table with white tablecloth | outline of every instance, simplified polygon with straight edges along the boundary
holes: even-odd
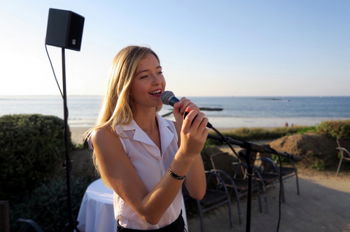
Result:
[[[116,221],[114,216],[113,203],[113,190],[109,188],[103,183],[101,179],[97,179],[89,185],[83,197],[77,219],[79,223],[77,228],[82,232],[116,232]],[[186,212],[184,202],[183,204],[182,211],[186,227],[187,227],[187,223]]]
[[[113,204],[113,190],[105,186],[101,179],[98,179],[91,183],[88,187],[83,197],[78,216],[78,229],[82,232],[101,232],[99,231],[108,232],[116,232],[116,222],[114,217]]]

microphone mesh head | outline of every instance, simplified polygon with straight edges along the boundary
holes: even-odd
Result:
[[[169,103],[171,98],[175,96],[173,92],[171,91],[164,91],[161,95],[161,99],[163,103],[164,104],[168,105],[171,103]]]

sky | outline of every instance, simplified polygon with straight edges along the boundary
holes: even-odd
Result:
[[[81,51],[66,50],[67,88],[68,95],[103,95],[106,90],[108,74],[114,55],[122,48],[129,45],[140,45],[150,47],[159,55],[167,83],[167,88],[179,96],[350,96],[350,0],[255,0],[247,1],[225,0],[210,1],[204,0],[107,0],[103,1],[83,0],[35,0],[29,1],[14,0],[10,1],[0,0],[0,95],[58,95],[59,91],[56,85],[45,50],[45,39],[49,8],[69,10],[85,17]],[[47,46],[59,81],[62,81],[61,66],[61,49],[53,46]]]

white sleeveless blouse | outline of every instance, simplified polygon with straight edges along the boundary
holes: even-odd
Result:
[[[176,129],[174,123],[161,117],[157,114],[158,125],[160,134],[161,152],[158,147],[137,124],[133,119],[128,125],[117,125],[115,129],[120,138],[125,151],[143,182],[148,190],[151,190],[161,179],[165,175],[166,175],[170,165],[178,149],[178,138]],[[179,191],[173,202],[165,212],[158,224],[154,225],[150,224],[141,218],[139,216],[118,194],[114,192],[113,202],[114,208],[114,214],[120,225],[127,228],[144,230],[151,229],[157,229],[165,226],[176,220],[182,208],[183,216],[185,215],[184,203],[182,195],[182,191]]]

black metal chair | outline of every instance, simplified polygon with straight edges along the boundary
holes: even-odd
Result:
[[[295,165],[295,161],[289,160],[287,161],[292,165],[290,166],[284,166],[280,167],[277,163],[270,158],[268,154],[259,154],[260,156],[259,160],[261,161],[260,165],[255,167],[259,172],[266,185],[274,184],[278,182],[279,182],[279,177],[281,174],[282,178],[281,186],[282,194],[282,202],[285,202],[285,196],[284,185],[283,180],[290,178],[294,176],[295,176],[296,181],[296,185],[297,195],[300,195],[300,189],[299,184],[298,171]]]
[[[224,182],[227,187],[232,190],[233,195],[237,202],[237,208],[239,219],[239,223],[241,223],[241,219],[242,217],[240,203],[241,198],[247,195],[248,187],[248,182],[247,178],[246,165],[242,161],[231,155],[225,152],[218,152],[210,156],[210,160],[214,169],[223,171],[228,175],[223,175]],[[254,177],[252,183],[252,190],[257,193],[259,211],[262,212],[262,206],[261,193],[265,193],[265,183],[261,179],[260,175],[254,169]],[[267,207],[267,199],[265,195],[264,200]]]
[[[229,192],[227,188],[222,179],[222,172],[219,170],[213,170],[215,169],[209,171],[205,171],[207,182],[207,188],[205,196],[202,200],[196,200],[196,203],[199,215],[200,221],[200,232],[204,232],[204,213],[212,210],[224,205],[227,205],[228,210],[229,224],[231,229],[233,227],[232,210],[232,206]]]
[[[336,139],[337,145],[336,149],[338,150],[338,155],[339,161],[336,173],[336,177],[338,175],[343,161],[350,161],[350,154],[349,149],[345,146],[348,144],[350,144],[350,138],[344,138],[340,139]]]
[[[17,219],[17,222],[21,223],[22,225],[19,231],[22,232],[43,232],[43,231],[39,225],[34,221],[30,219],[25,219],[19,218],[21,219]]]

